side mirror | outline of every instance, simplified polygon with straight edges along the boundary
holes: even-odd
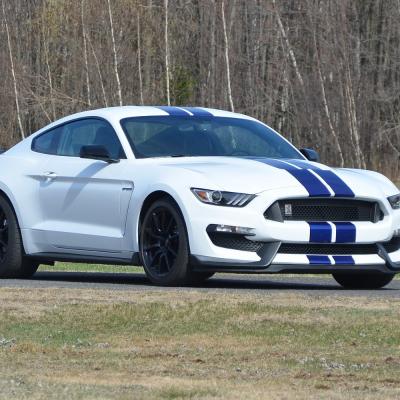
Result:
[[[80,158],[91,159],[103,161],[109,163],[117,163],[120,161],[117,159],[112,159],[108,151],[105,146],[99,145],[86,145],[81,147],[80,154]]]
[[[320,160],[319,154],[314,150],[309,148],[303,148],[299,150],[307,159],[308,160],[314,162],[319,162]]]

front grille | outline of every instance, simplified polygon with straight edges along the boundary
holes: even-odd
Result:
[[[294,243],[282,243],[277,253],[290,254],[326,255],[346,255],[369,254],[378,254],[378,249],[376,244],[326,244]],[[388,253],[394,252],[400,248],[400,238],[396,237],[389,241],[384,243],[382,243]]]
[[[244,251],[254,252],[258,252],[262,248],[265,243],[261,242],[253,241],[247,239],[241,235],[235,235],[217,232],[209,232],[208,234],[213,244],[217,246],[232,249]]]
[[[286,199],[275,202],[264,214],[265,218],[281,222],[286,221],[363,221],[377,222],[383,219],[383,214],[377,202],[343,199],[314,199],[308,198],[306,199]]]
[[[364,254],[377,254],[377,246],[374,244],[348,245],[326,244],[309,244],[287,243],[283,243],[279,249],[278,253],[289,254],[297,254],[320,255],[341,255]]]

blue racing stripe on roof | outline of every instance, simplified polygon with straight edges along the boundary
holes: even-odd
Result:
[[[177,107],[169,106],[156,106],[156,108],[160,109],[168,113],[169,115],[174,116],[183,116],[187,117],[191,115],[187,112]]]
[[[316,255],[307,255],[310,265],[331,265],[331,262],[328,256]]]
[[[352,256],[333,256],[333,258],[335,262],[336,265],[355,265],[355,262]]]
[[[310,242],[319,243],[331,243],[332,237],[332,228],[330,224],[326,222],[308,222],[308,223],[310,227]]]
[[[308,169],[312,170],[322,178],[332,189],[336,197],[355,197],[354,193],[348,185],[336,174],[333,171],[329,170],[322,169],[312,163],[307,162],[302,160],[289,160],[290,163],[299,167]]]
[[[354,243],[356,240],[356,228],[354,224],[350,222],[332,222],[335,224],[336,228],[336,243]]]
[[[310,197],[330,197],[331,195],[329,191],[322,182],[309,171],[306,169],[299,169],[279,160],[273,159],[257,159],[257,158],[253,161],[258,161],[276,168],[282,169],[286,171],[299,181],[309,194]]]
[[[214,115],[204,109],[196,107],[181,107],[185,110],[188,111],[194,115],[192,116],[199,117],[206,117],[211,118],[209,117],[214,117]]]

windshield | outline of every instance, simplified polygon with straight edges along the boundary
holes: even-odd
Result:
[[[122,119],[121,124],[137,158],[192,156],[214,156],[257,157],[303,159],[299,152],[291,145],[273,131],[261,123],[250,120],[235,118],[214,117],[210,118],[204,117],[147,116]]]

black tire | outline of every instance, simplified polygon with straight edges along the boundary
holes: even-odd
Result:
[[[29,278],[35,273],[38,268],[39,264],[29,259],[25,256],[18,222],[14,211],[5,198],[0,196],[0,278]]]
[[[191,282],[192,275],[189,262],[189,245],[185,222],[178,207],[173,200],[166,197],[154,202],[147,211],[141,224],[139,239],[140,254],[143,266],[147,276],[154,284],[166,286],[177,286],[186,284]]]
[[[336,273],[332,274],[334,279],[342,286],[347,289],[378,289],[384,287],[392,281],[394,274],[389,273],[371,272],[367,272],[363,273]]]
[[[203,283],[213,276],[216,273],[212,272],[191,272],[190,275],[190,282],[188,280],[188,283],[195,285],[199,285]]]

